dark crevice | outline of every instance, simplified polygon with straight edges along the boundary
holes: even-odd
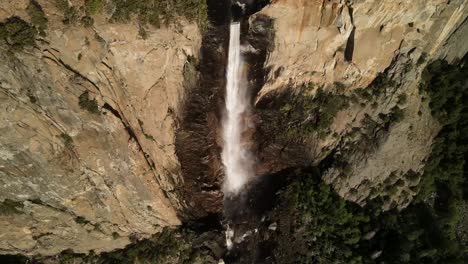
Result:
[[[353,8],[350,6],[348,6],[350,18],[353,25],[353,28],[347,41],[345,52],[345,60],[348,62],[352,62],[354,52],[355,40],[355,32],[356,28],[354,26],[353,12]]]
[[[68,214],[75,214],[72,212],[68,209],[64,207],[60,208],[61,207],[56,207],[52,205],[46,203],[40,199],[38,198],[34,199],[31,199],[25,200],[33,204],[46,207],[51,209],[57,211]]]
[[[219,186],[202,186],[201,189],[201,191],[206,192],[219,191]]]
[[[125,128],[130,138],[128,139],[131,140],[138,141],[136,135],[134,131],[127,123],[123,121],[123,119],[118,111],[111,106],[107,103],[105,103],[102,108],[107,110],[110,112],[121,121]]]
[[[221,223],[222,219],[222,214],[218,213],[210,213],[205,216],[206,217],[199,218],[193,221],[189,221],[184,224],[183,227],[192,230],[196,231],[198,233],[202,233],[211,231],[216,230],[221,231],[225,230]]]
[[[53,56],[55,60],[61,64],[64,68],[70,71],[84,80],[85,80],[90,83],[93,87],[95,87],[97,91],[100,91],[99,87],[92,81],[90,79],[83,75],[78,71],[74,69],[69,65],[64,62],[59,58],[56,57],[53,53],[48,50],[44,50],[47,51]]]
[[[0,263],[17,264],[23,264],[31,263],[30,258],[27,257],[23,255],[19,255],[0,255]]]
[[[271,3],[271,0],[257,0],[253,2],[253,3],[250,7],[250,13],[247,13],[250,15],[260,11],[265,7]]]
[[[345,60],[348,62],[352,62],[354,50],[355,29],[354,27],[347,41],[345,52]]]
[[[107,103],[105,103],[102,108],[107,110],[109,111],[115,116],[119,119],[122,120],[122,119],[119,112],[112,107]]]
[[[118,111],[112,107],[112,106],[107,103],[105,103],[102,108],[107,110],[111,113],[122,122],[123,125],[129,136],[129,140],[132,140],[136,142],[140,151],[142,152],[147,163],[151,169],[155,169],[155,165],[153,161],[150,157],[144,150],[136,135],[136,134],[132,127],[126,122],[124,120]]]

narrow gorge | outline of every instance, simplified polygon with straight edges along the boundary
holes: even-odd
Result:
[[[0,263],[82,264],[141,263],[259,264],[320,263],[468,263],[468,186],[466,161],[468,157],[468,55],[468,0],[67,0],[0,0]]]

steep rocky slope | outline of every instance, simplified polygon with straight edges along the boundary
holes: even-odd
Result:
[[[401,186],[387,198],[386,209],[396,206],[404,208],[417,192],[417,182],[405,180],[407,174],[419,174],[431,150],[432,140],[441,128],[431,116],[425,95],[420,93],[418,86],[422,71],[428,61],[440,58],[452,62],[459,60],[468,52],[466,41],[468,9],[468,1],[287,1],[277,0],[250,19],[254,21],[257,16],[273,17],[275,34],[274,43],[265,65],[269,71],[265,84],[261,89],[256,99],[258,107],[271,115],[275,108],[278,116],[285,115],[286,126],[279,125],[278,131],[290,131],[288,139],[275,141],[278,145],[273,147],[269,141],[260,152],[267,153],[262,163],[273,164],[269,158],[273,156],[275,160],[287,160],[286,164],[273,165],[274,171],[289,166],[288,157],[292,154],[286,151],[293,141],[300,146],[306,145],[306,149],[296,148],[309,157],[301,162],[318,164],[331,153],[334,158],[334,164],[324,177],[346,199],[364,204],[366,199],[386,194],[385,188],[402,179]],[[294,119],[294,113],[298,113],[300,103],[292,98],[313,96],[320,89],[329,97],[341,98],[341,103],[329,102],[327,109],[316,112],[299,109],[304,112],[301,117]],[[333,112],[331,120],[326,121],[326,111]],[[317,128],[309,132],[307,126]],[[286,93],[289,99],[283,100]]]
[[[70,248],[77,252],[110,250],[130,243],[129,236],[146,237],[159,231],[163,227],[181,224],[176,211],[183,206],[174,193],[180,181],[179,163],[175,155],[175,133],[178,108],[185,92],[184,74],[194,74],[189,65],[200,49],[201,35],[197,25],[181,19],[179,25],[159,29],[149,27],[144,38],[138,33],[141,29],[135,21],[127,23],[110,23],[105,16],[94,16],[94,25],[86,28],[79,23],[63,24],[64,15],[53,1],[38,1],[48,21],[47,35],[38,37],[35,47],[27,47],[21,52],[2,44],[0,55],[1,118],[0,201],[14,208],[13,213],[1,213],[0,218],[1,241],[0,246],[2,253],[42,254],[49,255]],[[1,20],[14,16],[30,22],[27,8],[29,1],[1,1]],[[81,6],[83,1],[71,1],[74,6]]]

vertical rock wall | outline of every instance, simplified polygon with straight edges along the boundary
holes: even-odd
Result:
[[[145,39],[141,35],[141,29],[136,21],[124,24],[111,23],[103,16],[96,16],[93,27],[85,27],[80,24],[63,24],[63,14],[52,1],[38,1],[48,20],[47,36],[38,36],[35,47],[28,47],[19,52],[2,44],[0,54],[0,191],[0,253],[52,255],[69,248],[76,252],[107,251],[130,244],[130,238],[148,237],[166,227],[181,224],[178,212],[185,208],[176,190],[183,184],[179,162],[175,153],[175,133],[180,106],[184,98],[188,79],[197,79],[193,64],[197,57],[201,42],[201,35],[197,26],[182,19],[175,26],[147,29]],[[30,1],[2,1],[0,15],[1,20],[17,15],[28,22],[31,18],[25,10]],[[80,6],[83,1],[71,1],[73,5]]]

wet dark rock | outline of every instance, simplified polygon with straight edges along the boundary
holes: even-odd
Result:
[[[187,203],[185,211],[181,213],[186,222],[204,218],[211,214],[216,214],[222,211],[222,200],[221,186],[223,179],[222,163],[220,155],[222,147],[221,142],[221,130],[220,126],[224,107],[225,81],[229,35],[229,10],[226,12],[227,1],[214,2],[209,0],[209,18],[213,25],[208,29],[203,38],[201,53],[201,58],[197,66],[199,77],[197,84],[189,87],[179,124],[176,140],[176,151],[180,162],[184,180],[184,184],[179,192]],[[268,70],[263,67],[268,53],[272,48],[271,44],[274,36],[273,27],[273,22],[268,16],[258,15],[249,23],[246,19],[242,21],[242,36],[243,54],[245,61],[248,65],[248,88],[251,92],[252,104],[257,93],[264,84]],[[257,170],[259,176],[278,169],[268,168]],[[279,160],[278,152],[272,152],[274,156],[268,160]],[[258,145],[253,145],[252,151],[257,152]],[[259,122],[255,116],[252,121]],[[253,128],[251,135],[256,135]],[[256,5],[255,1],[248,4]],[[240,201],[241,204],[249,201]]]
[[[278,205],[281,201],[278,200],[278,196],[288,184],[294,172],[292,168],[277,173],[260,177],[245,190],[244,193],[235,197],[229,197],[225,198],[225,213],[226,223],[235,231],[234,240],[238,242],[234,244],[234,248],[227,253],[224,259],[228,263],[277,263],[272,253],[278,242],[274,238],[277,229],[281,229],[282,221],[279,214],[272,213],[277,211]],[[276,225],[276,229],[271,231],[271,227]],[[286,218],[290,216],[288,213],[284,214]]]
[[[270,4],[271,0],[232,0],[232,4],[231,11],[232,12],[233,20],[235,21],[239,20],[244,17],[247,17],[259,11],[267,5]]]
[[[179,126],[176,136],[176,153],[179,159],[184,180],[184,184],[178,191],[186,203],[185,210],[180,214],[185,221],[191,221],[204,218],[211,214],[219,213],[222,209],[222,193],[220,189],[222,180],[221,160],[220,156],[221,147],[218,143],[220,130],[221,110],[225,84],[225,76],[229,34],[229,18],[228,1],[208,1],[209,11],[209,18],[213,26],[209,27],[203,36],[201,52],[201,58],[197,66],[199,77],[198,82],[192,87],[187,87],[187,93],[182,108],[182,114],[179,119]]]

